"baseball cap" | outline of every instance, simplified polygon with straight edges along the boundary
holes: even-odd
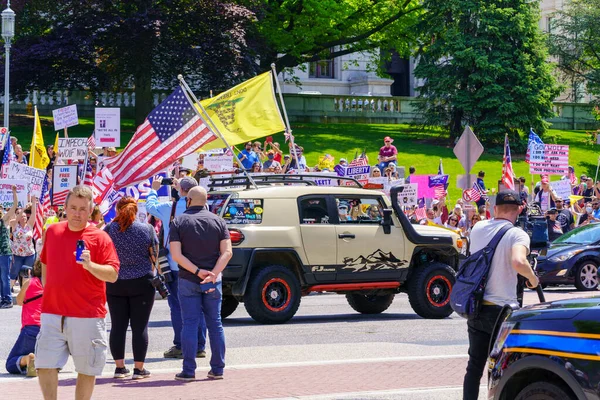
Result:
[[[547,213],[552,214],[557,214],[558,212],[559,211],[555,208],[552,208],[548,209]]]
[[[461,209],[462,211],[462,208],[460,204],[456,204],[454,208],[455,209]]]
[[[346,162],[348,161],[344,158],[340,158],[339,162],[341,163],[342,162]]]
[[[394,140],[391,138],[391,137],[387,136],[384,138],[384,142],[389,141],[390,141],[392,144]]]
[[[435,205],[439,204],[440,202],[440,201],[436,199],[437,200],[433,200],[431,204],[432,206]]]
[[[522,205],[521,197],[516,191],[512,190],[503,190],[498,193],[496,199],[496,205]]]
[[[186,192],[189,192],[193,187],[198,186],[198,182],[192,177],[183,177],[179,182],[180,189]]]
[[[116,148],[114,147],[109,147],[108,146],[107,151],[112,151],[116,152]]]

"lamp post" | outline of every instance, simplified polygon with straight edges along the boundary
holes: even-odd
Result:
[[[10,0],[7,0],[7,8],[1,13],[2,23],[2,36],[5,42],[5,49],[6,53],[5,60],[5,79],[4,102],[4,127],[9,128],[9,101],[10,97],[9,92],[10,59],[10,51],[12,38],[14,37],[15,31],[15,13],[10,7]]]

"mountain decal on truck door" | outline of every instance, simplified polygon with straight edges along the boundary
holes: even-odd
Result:
[[[407,261],[398,259],[390,252],[385,252],[379,249],[366,257],[361,255],[356,258],[347,257],[343,259],[344,265],[341,269],[344,270],[352,270],[352,272],[364,272],[380,270],[392,270],[399,269],[407,263]]]

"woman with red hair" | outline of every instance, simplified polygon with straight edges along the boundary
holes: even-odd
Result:
[[[131,324],[132,336],[132,344],[134,359],[134,371],[132,379],[143,379],[150,376],[150,372],[143,368],[148,346],[148,323],[154,300],[155,290],[151,283],[153,276],[153,266],[150,260],[150,249],[158,245],[158,241],[154,228],[150,225],[136,220],[138,211],[137,203],[134,197],[123,197],[118,202],[116,208],[117,216],[105,229],[113,241],[121,263],[118,280],[112,284],[107,282],[107,298],[112,326],[109,339],[110,350],[116,365],[114,378],[125,378],[132,374],[126,367],[124,360],[127,328]]]

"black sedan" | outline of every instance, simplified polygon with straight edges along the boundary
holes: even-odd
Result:
[[[578,290],[596,290],[599,284],[598,269],[600,262],[600,224],[592,224],[579,227],[557,238],[538,259],[537,270],[541,283],[544,287],[550,285],[575,285]]]

